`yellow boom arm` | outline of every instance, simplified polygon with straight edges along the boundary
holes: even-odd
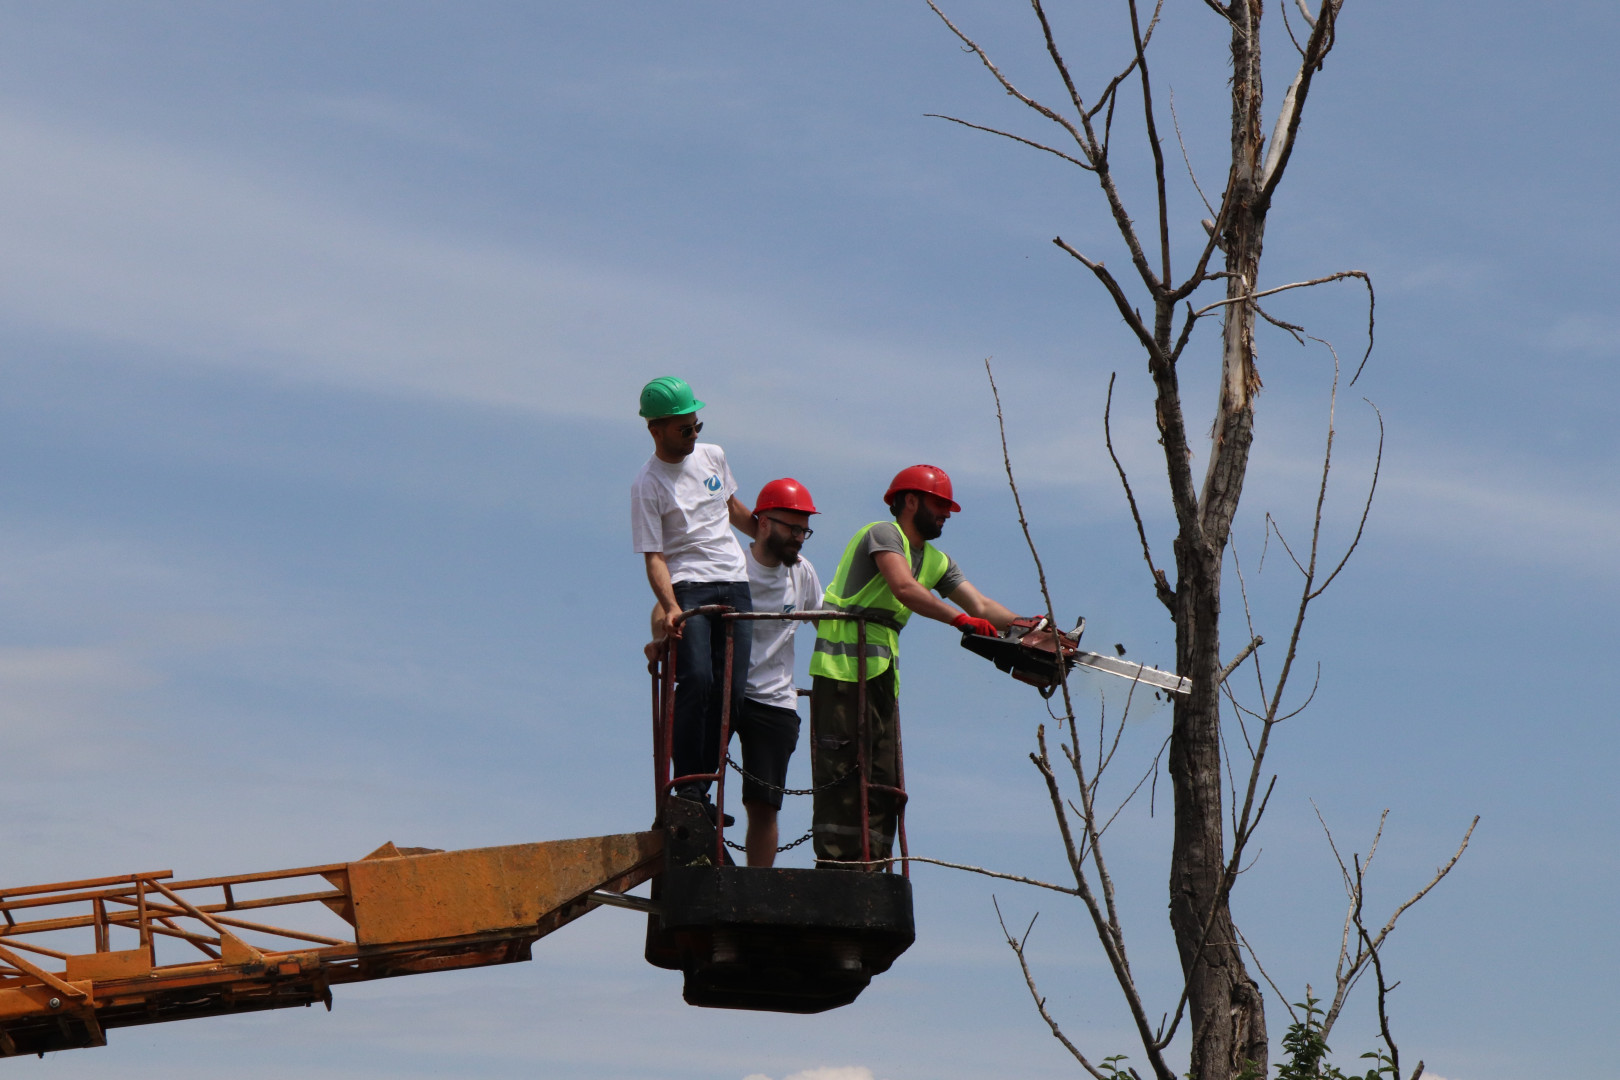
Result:
[[[169,870],[0,890],[0,1057],[105,1044],[107,1028],[325,1002],[330,1007],[333,984],[528,960],[532,943],[601,903],[592,893],[621,893],[659,873],[664,853],[661,831],[454,851],[399,849],[390,842],[359,861],[175,882]],[[261,911],[280,908],[275,925],[261,921]]]

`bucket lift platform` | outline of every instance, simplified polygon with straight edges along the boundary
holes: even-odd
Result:
[[[740,867],[732,864],[723,842],[726,783],[723,761],[717,773],[672,777],[671,755],[676,671],[675,650],[667,643],[661,658],[652,663],[657,826],[664,832],[665,872],[654,881],[645,955],[651,965],[684,972],[684,1000],[698,1006],[811,1014],[849,1004],[915,940],[905,832],[903,771],[888,791],[899,802],[900,873],[891,864],[880,869]],[[738,621],[848,619],[857,622],[857,649],[865,650],[865,618],[837,613],[737,613],[718,605],[686,611],[683,616],[719,615],[725,628],[725,676],[715,681],[722,696],[721,746],[728,745],[733,712],[730,699],[733,629]],[[672,795],[677,785],[712,781],[718,799],[711,818],[704,805]],[[860,804],[866,806],[869,783],[863,755],[855,777]],[[871,864],[870,830],[863,830],[862,861]],[[860,722],[864,723],[864,670],[858,682]],[[814,756],[816,741],[812,724],[807,741]]]
[[[699,804],[671,798],[667,808],[665,872],[653,885],[657,913],[649,915],[645,958],[653,965],[685,973],[683,997],[690,1005],[813,1014],[850,1003],[914,941],[910,881],[902,875],[821,868],[754,868],[715,864],[716,832]]]

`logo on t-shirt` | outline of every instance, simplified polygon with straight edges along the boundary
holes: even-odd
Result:
[[[785,603],[782,609],[783,613],[792,613],[795,609],[795,605],[791,603]]]
[[[723,483],[717,474],[711,476],[704,481],[704,485],[709,491],[714,492],[719,491]]]

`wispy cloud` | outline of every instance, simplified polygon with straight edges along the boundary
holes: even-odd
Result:
[[[1391,470],[1380,489],[1385,503],[1376,511],[1390,526],[1431,543],[1525,566],[1576,573],[1610,584],[1620,581],[1620,572],[1608,556],[1620,523],[1620,503],[1610,491],[1578,489],[1551,476],[1540,482],[1505,471],[1415,467]]]
[[[1565,314],[1556,320],[1546,334],[1546,343],[1552,350],[1582,353],[1609,358],[1620,352],[1620,319],[1608,313],[1585,312]]]
[[[130,136],[65,127],[0,108],[0,225],[8,239],[0,258],[0,313],[15,325],[173,362],[270,372],[285,377],[377,392],[501,406],[544,414],[623,420],[647,376],[680,370],[743,420],[730,429],[767,435],[787,424],[847,428],[865,441],[922,421],[902,414],[892,425],[869,422],[894,411],[881,405],[916,387],[913,373],[926,368],[944,386],[955,374],[914,346],[849,336],[770,298],[723,293],[703,285],[465,236],[438,234],[374,217],[281,179],[246,174],[232,165]],[[388,103],[356,98],[327,106],[348,120],[397,129],[420,123]],[[801,391],[805,371],[822,386],[861,385],[864,394],[832,416]]]
[[[465,127],[425,106],[404,103],[395,98],[380,95],[352,94],[311,98],[307,109],[316,116],[334,120],[352,129],[429,147],[459,151],[482,149],[484,144],[466,131]]]

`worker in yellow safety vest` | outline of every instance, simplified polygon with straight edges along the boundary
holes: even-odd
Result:
[[[947,473],[931,465],[915,465],[898,472],[884,496],[895,520],[866,524],[848,543],[823,603],[824,608],[866,616],[866,756],[869,784],[893,787],[898,781],[898,676],[896,668],[899,632],[914,613],[981,634],[997,634],[1017,617],[1012,611],[977,591],[950,557],[932,545],[952,513],[959,511]],[[821,620],[810,667],[812,681],[811,715],[815,733],[813,834],[818,866],[862,861],[859,785],[853,776],[859,767],[857,624],[851,620]],[[882,869],[891,852],[900,801],[888,791],[868,791],[869,868]]]

